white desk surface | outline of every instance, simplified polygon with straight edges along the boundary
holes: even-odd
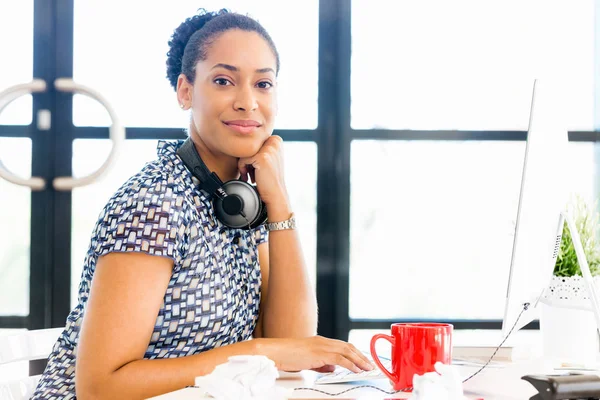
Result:
[[[531,384],[521,379],[523,375],[540,374],[565,374],[570,371],[557,371],[552,368],[552,364],[540,358],[535,358],[529,361],[523,361],[507,364],[503,368],[493,367],[488,367],[476,376],[463,384],[464,393],[468,400],[482,399],[489,400],[526,400],[538,393]],[[304,387],[312,387],[332,393],[336,393],[352,387],[366,384],[372,384],[387,391],[394,391],[387,380],[375,380],[366,382],[343,384],[313,385],[317,374],[311,371],[303,371],[299,373],[289,373],[281,372],[276,384],[289,389]],[[411,393],[399,393],[391,395],[369,388],[360,388],[338,396],[331,396],[312,391],[297,390],[292,392],[290,399],[322,399],[355,400],[360,399],[377,400],[410,398]],[[497,345],[502,336],[499,331],[455,331],[453,341],[455,345],[478,344]],[[540,336],[539,331],[520,331],[512,334],[507,343],[508,345],[527,346],[539,345]],[[195,400],[202,399],[203,390],[196,388],[187,388],[152,398],[154,400]],[[459,369],[464,380],[477,371],[479,367],[461,366]],[[389,348],[380,344],[378,348],[378,354],[389,357]],[[356,344],[364,348],[367,344],[355,337]],[[361,333],[369,340],[374,331]],[[589,371],[579,371],[588,374],[594,373]],[[534,351],[535,357],[542,356]]]
[[[516,363],[502,368],[490,368],[483,371],[463,385],[465,397],[470,400],[480,399],[491,400],[525,400],[538,393],[531,384],[521,379],[522,376],[530,374],[548,374],[557,373],[546,363],[540,360]],[[289,389],[304,387],[312,387],[332,393],[336,393],[354,386],[359,386],[366,383],[375,385],[387,391],[393,391],[390,383],[386,380],[377,380],[366,382],[346,384],[314,385],[315,373],[311,371],[303,371],[299,373],[282,373],[276,384]],[[411,393],[399,393],[392,395],[386,394],[370,388],[360,388],[338,396],[331,396],[312,391],[299,390],[291,392],[290,399],[336,399],[353,400],[360,399],[377,400],[410,398]],[[196,388],[186,388],[174,392],[151,398],[155,400],[195,400],[202,399],[203,390]],[[478,369],[474,367],[459,367],[464,379]]]

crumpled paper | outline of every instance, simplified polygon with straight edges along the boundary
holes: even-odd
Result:
[[[413,378],[413,390],[410,399],[413,400],[466,400],[463,390],[462,383],[462,379],[456,367],[451,365],[447,365],[437,361],[434,366],[436,372],[431,372],[420,375],[415,374]]]
[[[195,377],[195,385],[199,387],[210,397],[221,400],[283,400],[290,396],[290,390],[275,386],[275,382],[279,374],[274,362],[265,356],[259,355],[240,355],[228,357],[228,362],[217,366],[211,374]]]

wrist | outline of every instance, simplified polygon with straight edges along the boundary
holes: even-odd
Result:
[[[291,206],[286,202],[274,202],[266,205],[267,209],[267,214],[268,222],[277,222],[284,221],[290,218],[292,211]]]

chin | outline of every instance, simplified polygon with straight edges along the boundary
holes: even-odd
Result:
[[[234,146],[236,145],[230,147],[228,153],[232,156],[238,158],[242,158],[249,157],[253,156],[259,152],[261,145],[253,145],[248,144],[244,145],[240,145]]]

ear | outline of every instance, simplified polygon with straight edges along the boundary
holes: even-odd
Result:
[[[184,74],[180,74],[178,77],[177,86],[176,92],[177,92],[178,103],[182,109],[186,110],[190,108],[192,104],[192,100],[193,86],[188,80]]]

